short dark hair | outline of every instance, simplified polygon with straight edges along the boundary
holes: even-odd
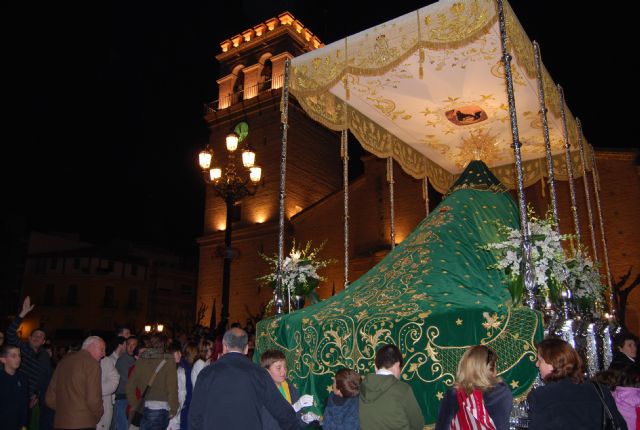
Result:
[[[261,355],[260,360],[260,365],[262,368],[269,369],[272,364],[278,361],[286,361],[286,357],[284,353],[279,350],[272,349],[266,351]]]
[[[359,374],[353,370],[348,368],[344,368],[336,372],[335,376],[336,386],[341,393],[345,397],[355,397],[359,395],[360,389],[361,378]]]
[[[160,332],[154,332],[150,337],[150,342],[151,348],[157,349],[161,349],[164,351],[166,350],[167,342],[167,336]]]
[[[243,351],[248,343],[248,337],[247,333],[243,330],[239,328],[231,328],[224,333],[223,340],[223,344],[227,346],[229,350],[236,351]]]
[[[31,336],[38,331],[42,332],[46,339],[46,332],[43,328],[39,327],[37,327],[31,331],[30,336]]]
[[[614,336],[613,343],[613,348],[614,352],[617,351],[624,346],[624,345],[627,340],[631,340],[635,342],[636,343],[638,343],[638,337],[636,336],[632,333],[625,331],[622,332]]]
[[[403,364],[403,356],[398,347],[392,344],[388,344],[381,347],[376,353],[375,361],[375,365],[377,369],[387,369],[391,368],[394,364],[399,362],[401,368]]]
[[[117,336],[121,336],[123,334],[124,330],[129,330],[131,333],[131,330],[126,326],[118,326],[116,329],[116,334]]]
[[[556,381],[563,379],[568,378],[575,383],[580,383],[584,380],[583,371],[583,363],[581,358],[572,346],[564,340],[557,338],[547,338],[537,344],[537,351],[544,361],[552,366],[553,370],[545,377],[545,382]]]
[[[9,351],[13,349],[18,349],[19,351],[19,347],[11,344],[4,344],[0,346],[0,357],[3,358],[7,357],[9,353]]]

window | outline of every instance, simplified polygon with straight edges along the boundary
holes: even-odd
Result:
[[[73,264],[74,270],[78,270],[80,269],[80,265],[81,261],[80,258],[74,258],[74,262]]]
[[[134,310],[138,308],[138,290],[136,289],[129,289],[128,298],[127,309],[132,310]]]
[[[130,274],[133,276],[137,276],[138,274],[138,266],[134,264],[132,264],[130,270]]]
[[[44,296],[43,305],[49,306],[53,306],[55,303],[54,304],[55,298],[55,285],[53,284],[47,284],[45,287],[45,292]]]
[[[70,285],[68,286],[67,295],[67,305],[70,306],[74,306],[78,304],[78,286],[76,285]]]
[[[58,262],[57,258],[51,258],[49,262],[49,268],[52,270],[56,270],[57,268]]]

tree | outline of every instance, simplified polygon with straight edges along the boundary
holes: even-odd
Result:
[[[640,283],[640,273],[638,273],[635,279],[629,285],[625,286],[631,275],[632,267],[630,267],[627,273],[621,277],[613,286],[615,305],[619,323],[624,330],[627,330],[625,319],[626,313],[626,309],[629,295]]]

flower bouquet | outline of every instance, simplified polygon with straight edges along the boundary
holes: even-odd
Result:
[[[578,248],[573,252],[573,256],[568,259],[567,263],[569,274],[567,285],[572,294],[572,299],[577,306],[583,311],[592,310],[596,301],[603,295],[605,288],[601,280],[601,277],[597,267],[582,248]]]
[[[294,240],[289,255],[284,258],[282,264],[282,289],[281,293],[286,297],[297,298],[298,308],[304,305],[299,303],[307,297],[311,303],[318,303],[319,299],[315,290],[321,281],[326,280],[318,274],[318,270],[323,268],[336,260],[330,259],[323,260],[318,258],[318,254],[323,248],[326,242],[323,242],[318,248],[312,248],[312,244],[309,240],[303,248],[297,248]],[[272,271],[268,274],[258,278],[258,281],[277,289],[278,263],[277,255],[270,257],[261,253],[262,258],[270,264]]]
[[[557,230],[550,211],[545,218],[537,218],[530,207],[529,214],[531,253],[531,257],[534,273],[535,285],[545,298],[556,303],[570,274],[565,253],[562,247],[561,240],[570,239],[572,235],[560,235]],[[499,232],[505,239],[500,242],[487,244],[480,248],[496,252],[497,263],[489,267],[494,269],[503,270],[510,280],[508,286],[514,305],[522,304],[524,289],[524,276],[522,272],[522,244],[523,240],[521,230],[498,224]]]

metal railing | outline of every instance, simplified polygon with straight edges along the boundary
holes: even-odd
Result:
[[[284,75],[280,75],[274,76],[272,78],[227,95],[204,105],[204,114],[213,113],[219,110],[225,109],[244,100],[248,100],[266,92],[281,88],[284,81]]]

